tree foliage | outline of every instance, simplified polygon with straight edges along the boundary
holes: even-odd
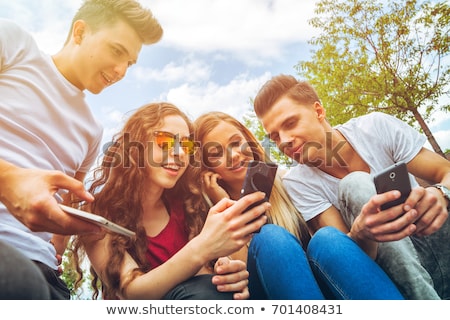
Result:
[[[300,61],[295,67],[299,75],[309,81],[316,89],[321,97],[322,102],[328,111],[327,116],[331,124],[343,123],[353,117],[358,116],[374,111],[380,111],[396,116],[412,125],[418,123],[436,152],[443,154],[426,123],[435,111],[449,112],[450,74],[449,62],[450,42],[449,36],[450,22],[450,9],[447,2],[408,0],[381,1],[377,0],[321,0],[316,4],[315,17],[309,21],[316,28],[321,30],[320,34],[309,42],[314,46],[311,61]]]

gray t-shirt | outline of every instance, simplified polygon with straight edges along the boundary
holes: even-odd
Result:
[[[401,161],[408,163],[420,152],[427,138],[402,121],[392,116],[378,112],[373,113],[352,119],[344,124],[335,127],[347,140],[368,165],[370,169],[370,173],[374,174],[391,165]],[[338,195],[338,187],[340,180],[314,167],[299,164],[290,170],[283,178],[283,182],[294,203],[306,221],[315,217],[333,205],[339,210]],[[411,176],[411,182],[413,187],[418,185],[415,179]]]

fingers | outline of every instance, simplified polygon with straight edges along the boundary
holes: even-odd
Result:
[[[429,235],[439,230],[448,218],[448,213],[445,201],[440,201],[442,197],[436,188],[415,188],[411,194],[414,196],[413,201],[415,208],[419,213],[419,217],[415,223],[417,226],[417,230],[415,234],[421,236]]]
[[[249,290],[247,285],[243,291],[234,293],[233,297],[235,301],[236,300],[242,300],[249,299],[250,295]]]
[[[83,201],[92,202],[94,199],[93,195],[86,191],[82,182],[74,178],[70,177],[59,171],[54,171],[50,178],[50,184],[59,189],[64,189],[70,191]]]
[[[212,281],[216,286],[218,291],[225,292],[242,292],[247,288],[248,284],[248,278],[249,274],[247,270],[243,270],[241,271],[224,275],[214,275]]]
[[[374,240],[382,242],[398,240],[410,235],[415,234],[420,236],[429,235],[440,229],[448,217],[448,213],[446,209],[439,200],[439,196],[434,193],[432,188],[426,188],[419,187],[413,189],[404,203],[382,211],[378,209],[383,203],[397,199],[401,195],[396,191],[392,191],[377,195],[372,197],[367,204],[363,207],[362,214],[366,214],[364,222],[364,227],[369,235],[368,237]],[[377,207],[377,214],[369,214],[376,212]]]
[[[215,265],[215,273],[221,275],[221,274],[225,274],[237,272],[244,270],[246,270],[246,265],[243,261],[239,260],[231,260],[230,258],[226,257],[222,257],[217,260],[217,261]]]
[[[357,238],[363,239],[364,238],[375,241],[380,242],[392,241],[399,240],[414,233],[417,228],[413,223],[417,220],[418,214],[417,210],[411,209],[405,213],[403,204],[398,205],[385,210],[380,210],[380,206],[386,202],[394,200],[400,196],[399,191],[391,191],[389,192],[373,196],[363,207],[360,216],[355,219],[354,226],[351,227],[357,234]]]

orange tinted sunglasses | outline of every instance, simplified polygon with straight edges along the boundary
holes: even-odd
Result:
[[[164,131],[154,131],[153,134],[155,138],[155,141],[158,146],[164,150],[171,148],[174,148],[178,143],[178,147],[182,148],[184,153],[189,154],[193,154],[195,145],[194,141],[189,137],[179,137],[179,135]]]

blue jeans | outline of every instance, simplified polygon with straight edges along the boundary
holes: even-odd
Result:
[[[261,228],[260,232],[255,234],[250,244],[248,253],[249,289],[251,299],[315,300],[332,299],[402,299],[402,296],[384,272],[346,235],[334,228],[328,227],[319,230],[312,238],[308,247],[308,257],[297,239],[283,228],[272,224],[267,224]]]
[[[435,299],[450,299],[450,223],[448,219],[441,229],[432,235],[424,237],[411,236],[398,241],[380,243],[376,262],[380,265],[396,284],[406,299],[416,300]],[[355,218],[360,212],[362,207],[376,192],[373,182],[373,178],[366,172],[353,172],[340,181],[339,191],[340,211],[349,228],[353,223]]]

